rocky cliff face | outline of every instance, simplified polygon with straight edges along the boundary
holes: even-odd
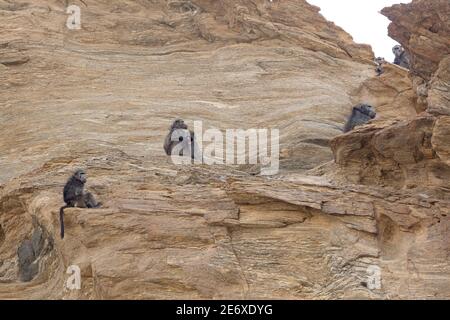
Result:
[[[0,166],[0,298],[130,298],[289,298],[450,298],[449,229],[450,158],[448,82],[448,54],[441,47],[449,37],[446,1],[418,1],[388,9],[394,24],[389,30],[395,37],[395,28],[407,28],[410,38],[397,37],[414,56],[413,77],[397,66],[386,66],[386,73],[376,78],[370,47],[355,44],[348,34],[319,15],[317,8],[303,1],[196,1],[42,1],[22,2],[0,0]],[[175,166],[165,155],[161,145],[171,120],[176,117],[202,121],[205,128],[276,128],[280,129],[281,173],[271,177],[255,176],[255,168],[244,166],[205,165]],[[88,186],[104,204],[101,209],[66,209],[66,239],[60,240],[58,210],[62,204],[61,191],[67,176],[77,167],[88,168]],[[343,136],[340,131],[352,106],[362,101],[373,104],[379,113],[375,121]],[[440,53],[429,58],[416,40],[430,24],[434,27],[432,43]],[[65,27],[69,3],[81,7],[82,30],[71,30]],[[68,266],[80,266],[82,281],[81,291],[66,288]],[[418,19],[425,5],[430,8],[427,20]]]
[[[436,71],[444,58],[450,54],[450,40],[448,36],[450,32],[450,2],[443,0],[430,1],[418,0],[414,0],[409,4],[399,4],[382,10],[382,14],[389,18],[392,22],[389,27],[389,35],[401,43],[408,51],[411,55],[411,60],[413,73],[429,80]]]
[[[416,0],[408,5],[396,5],[390,8],[386,8],[381,12],[394,22],[389,27],[389,32],[390,36],[397,40],[411,53],[412,61],[412,66],[413,84],[418,96],[422,100],[426,100],[427,111],[435,115],[450,115],[450,86],[449,88],[450,78],[450,3],[444,0],[438,1],[424,1]]]
[[[401,106],[414,106],[419,115],[409,119],[405,118],[401,121],[397,118],[394,124],[389,123],[376,125],[354,133],[337,137],[331,142],[340,175],[346,176],[350,181],[357,183],[395,186],[399,188],[405,188],[448,199],[450,187],[450,171],[448,155],[449,143],[448,129],[450,98],[450,74],[449,61],[450,57],[449,28],[450,4],[446,1],[423,1],[417,0],[407,5],[396,5],[381,11],[393,21],[389,27],[390,35],[399,41],[410,52],[412,60],[412,68],[410,76],[413,90],[407,89],[408,81],[405,81],[405,90],[401,93],[409,98],[401,100]],[[392,102],[388,109],[397,109]],[[392,81],[392,77],[388,75],[383,76]]]

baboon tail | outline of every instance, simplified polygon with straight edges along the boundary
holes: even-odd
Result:
[[[64,237],[64,209],[68,207],[67,205],[60,208],[60,225],[61,235],[61,239],[65,238]]]

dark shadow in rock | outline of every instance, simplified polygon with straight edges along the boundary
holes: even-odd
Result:
[[[33,248],[32,241],[28,240],[24,240],[18,249],[19,275],[19,280],[26,282],[31,281],[38,272],[38,264],[34,263],[36,259]]]
[[[309,139],[305,139],[300,142],[306,143],[313,144],[324,147],[328,147],[331,145],[329,144],[330,140],[329,139],[317,138],[313,138]]]
[[[0,64],[1,64],[5,66],[17,66],[22,65],[26,63],[30,60],[28,56],[21,54],[23,53],[19,53],[12,51],[10,52],[4,52],[0,54]]]
[[[38,257],[41,253],[44,246],[44,241],[43,232],[41,228],[40,227],[36,227],[34,231],[31,239],[33,250],[35,257]]]
[[[5,240],[6,236],[4,231],[2,225],[0,225],[0,248]]]
[[[21,3],[16,1],[13,3],[4,3],[2,0],[0,3],[0,10],[11,11],[19,11],[29,7],[29,3],[25,3],[23,2]]]
[[[39,271],[39,266],[43,257],[50,253],[53,249],[53,240],[41,225],[38,224],[37,219],[33,219],[34,230],[31,237],[31,240],[27,239],[24,240],[19,247],[17,252],[19,265],[19,279],[24,282],[28,282],[35,278]]]

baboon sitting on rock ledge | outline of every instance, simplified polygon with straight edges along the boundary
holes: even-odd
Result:
[[[356,126],[364,124],[368,122],[376,117],[376,113],[373,107],[367,104],[360,104],[354,107],[353,106],[352,112],[346,123],[344,127],[344,133],[346,133],[354,129]]]

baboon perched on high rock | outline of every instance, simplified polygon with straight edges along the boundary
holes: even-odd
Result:
[[[395,45],[392,50],[395,56],[394,64],[402,67],[408,69],[410,69],[410,61],[408,53],[406,52],[402,46],[398,45]]]
[[[345,133],[350,131],[354,129],[356,126],[364,124],[373,119],[376,117],[376,113],[373,107],[369,105],[365,104],[360,104],[354,107],[353,106],[352,112],[346,123],[344,127],[344,131]]]
[[[60,208],[60,216],[61,238],[64,238],[64,209],[69,207],[92,208],[96,208],[101,206],[101,203],[96,201],[94,197],[91,193],[84,191],[84,186],[87,180],[86,174],[84,170],[78,169],[69,179],[66,183],[63,190],[63,198],[66,205]]]

